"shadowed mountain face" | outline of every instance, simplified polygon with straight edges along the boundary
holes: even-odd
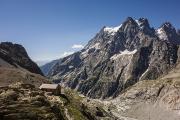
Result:
[[[26,51],[23,46],[16,44],[15,44],[8,42],[1,42],[0,45],[0,58],[8,63],[13,66],[17,67],[21,67],[28,70],[29,71],[33,73],[34,73],[38,74],[43,75],[43,74],[40,69],[37,65],[37,64],[32,61],[29,57]],[[3,66],[2,64],[1,66]]]
[[[58,62],[62,61],[60,59],[58,60],[54,60],[44,65],[40,66],[40,68],[44,75],[47,76],[49,72],[57,62]]]
[[[2,42],[0,45],[0,86],[5,86],[18,82],[28,84],[32,84],[38,87],[43,83],[49,83],[49,82],[46,78],[41,75],[43,75],[40,69],[29,57],[25,49],[21,45],[15,44],[8,42]]]
[[[103,98],[114,97],[118,95],[125,89],[141,80],[148,80],[155,79],[162,75],[167,73],[179,60],[180,55],[178,51],[179,51],[180,38],[179,34],[173,26],[169,23],[164,23],[160,28],[156,29],[150,27],[148,20],[144,18],[140,18],[139,20],[135,20],[129,17],[122,24],[116,27],[104,27],[99,31],[94,38],[90,40],[88,44],[84,48],[84,49],[69,56],[64,58],[59,62],[55,64],[51,70],[49,71],[48,76],[52,77],[55,82],[60,82],[69,87],[78,91],[83,94],[88,96],[92,98]]]

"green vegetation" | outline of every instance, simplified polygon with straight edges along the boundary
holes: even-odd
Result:
[[[66,108],[70,117],[74,118],[74,120],[85,120],[89,119],[89,116],[94,119],[91,120],[95,119],[95,117],[90,116],[92,115],[87,116],[86,117],[86,113],[90,114],[87,108],[82,102],[83,98],[78,95],[79,94],[71,90],[66,89],[64,92],[64,94],[60,95],[60,98],[63,102],[64,112],[65,114],[65,110]]]

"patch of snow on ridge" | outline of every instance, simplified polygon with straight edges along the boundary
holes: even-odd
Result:
[[[100,43],[95,43],[95,44],[89,47],[89,49],[95,48],[96,49],[100,49]]]
[[[138,51],[136,49],[132,51],[125,50],[121,52],[118,54],[113,55],[110,59],[115,60],[121,56],[124,55],[132,55],[136,53]]]
[[[134,54],[138,51],[136,49],[132,51],[125,50],[121,52],[121,55],[132,54]]]
[[[140,20],[135,20],[139,27],[141,24],[139,21]]]
[[[138,25],[140,29],[143,29],[142,23],[138,20],[135,20]]]
[[[109,33],[112,35],[113,35],[119,30],[122,25],[122,24],[116,27],[106,27],[105,26],[104,31]]]
[[[75,66],[71,66],[70,64],[69,69],[70,69],[74,67]]]
[[[84,58],[88,56],[88,50],[87,50],[83,52],[82,51],[81,56]]]
[[[167,40],[168,38],[164,30],[162,29],[164,28],[160,28],[156,30],[156,33],[160,39]]]
[[[100,49],[100,43],[98,43],[100,42],[96,43],[93,45],[88,47],[88,49],[81,53],[82,57],[84,58],[88,56],[88,52],[89,50],[94,48],[96,50]]]

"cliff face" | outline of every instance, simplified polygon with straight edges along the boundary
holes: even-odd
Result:
[[[92,98],[102,98],[115,97],[121,93],[125,89],[141,80],[148,80],[155,79],[162,75],[167,73],[179,60],[179,49],[180,39],[179,34],[173,26],[169,23],[164,23],[160,28],[156,29],[150,27],[148,20],[144,18],[140,18],[139,20],[135,20],[129,17],[119,26],[113,28],[107,27],[102,28],[98,34],[92,39],[89,42],[84,49],[71,55],[64,58],[53,66],[53,68],[49,71],[48,76],[52,77],[55,82],[60,82],[69,87],[78,91],[83,94],[88,96]]]
[[[37,64],[32,61],[29,57],[24,47],[20,45],[11,43],[9,42],[1,42],[0,45],[0,58],[8,63],[13,66],[17,67],[21,67],[28,70],[29,71],[33,73],[34,73],[38,74],[43,75],[43,74],[40,69],[37,65]]]

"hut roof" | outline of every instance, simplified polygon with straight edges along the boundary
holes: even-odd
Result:
[[[38,88],[43,89],[56,89],[58,86],[58,84],[43,84]]]

